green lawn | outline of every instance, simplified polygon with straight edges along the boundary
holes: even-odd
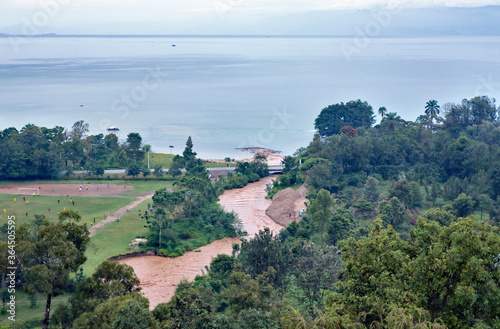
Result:
[[[14,322],[7,318],[11,315],[8,313],[5,315],[0,315],[0,325],[9,325],[13,328],[23,329],[32,328],[42,328],[42,322],[45,310],[46,296],[41,294],[36,295],[37,300],[36,305],[33,309],[31,306],[31,302],[28,295],[21,291],[16,291],[15,295],[16,299],[16,321]],[[53,297],[51,303],[51,313],[56,309],[58,305],[67,301],[72,294],[65,293],[64,295]]]
[[[129,247],[131,241],[137,237],[145,237],[149,229],[143,226],[146,225],[146,221],[140,218],[140,214],[147,210],[148,203],[152,203],[152,200],[147,200],[137,207],[121,217],[119,222],[113,222],[109,224],[91,238],[91,243],[86,252],[87,260],[83,267],[85,276],[91,275],[96,267],[106,259],[113,256],[129,253],[138,250],[131,250]]]
[[[104,218],[105,214],[113,212],[131,202],[133,198],[115,197],[82,197],[78,196],[74,197],[58,196],[32,196],[26,197],[26,201],[23,201],[23,196],[0,194],[0,225],[3,225],[8,216],[15,215],[17,225],[23,224],[32,220],[35,214],[41,215],[45,215],[47,220],[56,220],[58,216],[58,212],[66,210],[76,210],[82,217],[83,222],[90,223],[94,218],[98,221]],[[71,198],[75,203],[74,207],[71,201]]]
[[[150,168],[154,168],[156,166],[161,165],[163,169],[164,168],[170,168],[173,161],[173,159],[175,155],[159,153],[150,153],[149,158],[150,156]],[[226,167],[227,165],[231,166],[235,166],[235,163],[210,163],[208,162],[203,164],[206,167]],[[147,155],[144,162],[147,166]]]
[[[175,155],[171,154],[157,153],[152,153],[150,152],[149,156],[150,164],[150,168],[153,168],[161,164],[162,168],[170,168],[172,163],[175,156]],[[146,154],[145,161],[147,167],[147,156]]]

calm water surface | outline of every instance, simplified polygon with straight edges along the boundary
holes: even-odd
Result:
[[[411,121],[423,112],[426,100],[435,99],[440,103],[455,102],[480,94],[500,98],[500,37],[460,37],[415,39],[371,39],[348,60],[341,50],[341,45],[354,44],[352,39],[330,38],[88,38],[63,38],[33,38],[15,50],[8,38],[0,38],[0,130],[12,126],[19,129],[28,123],[50,127],[58,125],[70,128],[75,121],[84,120],[89,123],[92,134],[105,133],[108,126],[120,127],[119,137],[124,139],[129,132],[139,132],[155,152],[170,152],[169,145],[174,145],[174,152],[182,152],[187,136],[192,136],[197,153],[203,158],[242,157],[247,155],[236,151],[235,147],[260,146],[280,150],[286,155],[309,143],[313,135],[314,120],[321,110],[330,104],[359,98],[368,101],[376,111],[381,105]]]

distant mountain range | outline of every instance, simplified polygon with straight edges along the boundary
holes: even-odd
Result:
[[[237,12],[228,12],[223,20],[214,15],[210,20],[197,22],[187,25],[172,24],[167,22],[130,23],[126,25],[126,31],[119,26],[108,25],[94,26],[91,31],[86,28],[54,29],[41,36],[54,37],[53,33],[62,34],[94,34],[121,35],[119,34],[168,35],[288,35],[353,36],[363,33],[375,37],[416,37],[420,36],[473,35],[495,36],[500,35],[500,6],[486,6],[482,7],[444,7],[406,8],[399,11],[393,11],[386,9],[339,11],[312,11],[301,13],[250,19],[239,17]],[[11,28],[13,32],[21,28]],[[0,34],[3,38],[9,34]]]
[[[371,33],[375,36],[431,36],[454,35],[500,35],[500,6],[486,6],[473,8],[441,7],[406,9],[399,11],[391,11],[386,9],[372,10],[314,12],[270,18],[260,22],[251,28],[253,33],[262,34],[268,33],[277,34],[285,34],[355,36],[360,32],[365,33]]]

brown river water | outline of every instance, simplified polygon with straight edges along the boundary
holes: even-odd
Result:
[[[231,254],[233,244],[240,242],[238,238],[226,238],[214,242],[206,246],[199,248],[199,252],[187,252],[182,256],[174,258],[168,258],[156,256],[144,256],[124,259],[119,262],[132,266],[141,282],[142,291],[150,303],[150,309],[154,309],[158,304],[169,301],[174,294],[176,286],[183,277],[190,281],[205,270],[205,266],[209,266],[211,260],[219,254]],[[228,211],[233,211],[238,214],[248,234],[248,238],[253,237],[258,231],[268,227],[276,233],[283,228],[266,215],[265,211],[272,202],[265,199],[266,194],[265,189],[267,184],[275,177],[269,176],[255,183],[251,183],[244,188],[226,191],[219,198],[219,203]]]

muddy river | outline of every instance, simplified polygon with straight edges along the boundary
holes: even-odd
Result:
[[[204,270],[210,263],[212,258],[222,253],[231,254],[233,244],[239,242],[238,238],[218,240],[206,246],[199,248],[199,252],[186,252],[182,257],[169,258],[154,256],[146,256],[124,259],[119,262],[132,266],[141,282],[142,291],[149,300],[151,310],[160,303],[168,302],[174,294],[177,284],[183,277],[191,281]],[[265,190],[266,184],[270,183],[273,177],[266,177],[258,182],[250,184],[243,188],[226,191],[220,197],[220,204],[228,211],[235,211],[243,223],[245,230],[249,233],[248,237],[252,237],[256,233],[266,227],[270,227],[276,234],[282,227],[266,215],[265,211],[272,201],[265,199],[266,194]]]

